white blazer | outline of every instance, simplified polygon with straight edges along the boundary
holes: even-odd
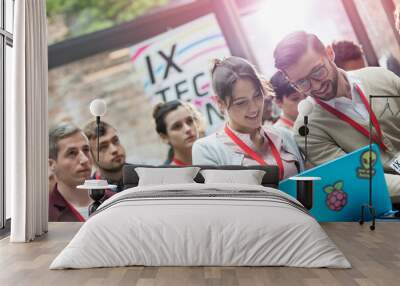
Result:
[[[200,139],[195,142],[192,148],[192,161],[193,165],[241,165],[245,154],[236,153],[233,149],[228,147],[217,137],[216,132],[206,137]],[[304,163],[298,147],[292,135],[289,131],[282,128],[268,127],[266,131],[281,135],[283,148],[294,155],[299,163],[300,171],[304,171]]]

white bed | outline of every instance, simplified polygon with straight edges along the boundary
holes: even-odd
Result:
[[[103,203],[98,210],[81,228],[73,239],[51,264],[50,269],[108,267],[135,265],[158,266],[276,266],[350,268],[350,264],[344,256],[319,225],[295,199],[276,189],[253,185],[225,184],[207,184],[190,183],[173,185],[139,186],[117,194]]]

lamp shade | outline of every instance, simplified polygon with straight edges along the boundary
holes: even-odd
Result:
[[[100,99],[94,99],[90,104],[90,111],[93,116],[104,116],[106,112],[107,108],[106,103],[104,100]]]
[[[313,105],[307,98],[303,100],[298,104],[298,111],[300,116],[307,116],[312,113],[313,109]]]

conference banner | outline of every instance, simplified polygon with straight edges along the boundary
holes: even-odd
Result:
[[[131,60],[135,70],[135,74],[140,77],[145,91],[154,103],[178,99],[192,102],[205,117],[207,122],[207,133],[211,132],[222,123],[222,117],[219,113],[213,98],[210,73],[212,59],[217,58],[222,59],[230,56],[230,52],[214,14],[209,14],[135,45],[129,48]]]

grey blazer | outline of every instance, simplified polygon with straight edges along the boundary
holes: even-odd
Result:
[[[241,165],[244,157],[244,155],[236,152],[231,148],[227,147],[216,135],[216,132],[206,137],[200,139],[195,142],[192,148],[192,161],[193,165]],[[282,146],[296,157],[299,164],[300,171],[304,171],[304,163],[298,147],[291,133],[283,128],[269,127],[269,128],[280,134],[282,138],[283,144]]]

